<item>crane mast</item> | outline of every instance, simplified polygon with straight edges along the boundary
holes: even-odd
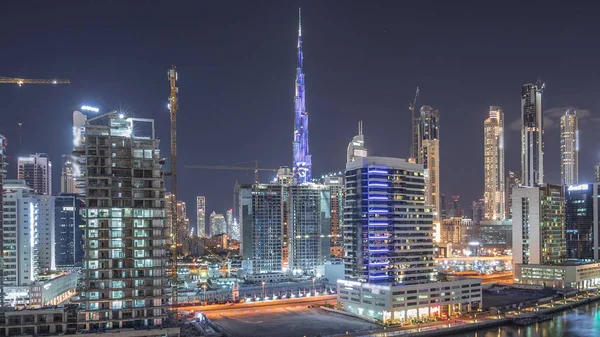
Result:
[[[70,84],[70,81],[67,79],[34,79],[16,78],[6,77],[0,76],[0,83],[5,84],[16,84],[21,87],[23,84]]]
[[[177,214],[177,159],[176,124],[178,105],[178,87],[176,86],[177,78],[177,73],[176,68],[173,64],[171,68],[168,72],[170,85],[170,93],[168,106],[170,113],[170,144],[171,166],[171,192],[172,196],[171,209],[171,221],[173,257],[172,272],[172,304],[176,305],[178,301],[177,289],[178,285],[177,260],[179,246],[181,243],[181,236]]]
[[[415,109],[416,107],[419,94],[419,87],[417,86],[415,95],[413,103],[409,105],[409,109],[411,112],[411,150],[410,157],[415,161],[418,155],[418,151],[417,147],[418,142],[416,138],[417,134],[417,129],[416,131],[417,126],[415,118]]]

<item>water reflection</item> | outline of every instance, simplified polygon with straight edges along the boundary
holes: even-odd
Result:
[[[523,327],[515,326],[508,326],[486,329],[475,332],[452,335],[447,337],[593,337],[600,336],[600,310],[598,302],[591,305],[579,307],[556,315],[553,320]]]

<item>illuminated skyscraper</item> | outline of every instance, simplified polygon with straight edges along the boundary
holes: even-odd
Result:
[[[36,154],[33,154],[28,157],[18,157],[18,179],[26,180],[27,186],[33,189],[34,193],[38,195],[52,195],[52,165],[47,154],[40,153]]]
[[[294,130],[293,151],[294,155],[293,166],[293,172],[294,182],[299,184],[311,181],[311,156],[309,150],[309,143],[308,114],[306,110],[305,99],[305,76],[303,72],[302,30],[301,27],[301,13],[299,9],[298,41],[297,46],[297,65],[295,85],[295,119]]]
[[[543,184],[544,179],[543,156],[544,147],[543,138],[542,94],[545,85],[539,82],[535,84],[527,84],[522,87],[521,102],[521,167],[522,178],[521,182],[523,186],[537,186]]]
[[[202,237],[206,235],[206,212],[205,197],[203,196],[197,196],[197,230],[196,234]]]
[[[496,106],[491,106],[489,112],[489,116],[484,123],[484,184],[485,220],[504,220],[505,216],[505,185],[504,181],[505,177],[504,164],[504,121],[502,109]]]
[[[426,204],[434,206],[435,220],[439,220],[441,214],[440,193],[439,160],[440,162],[439,147],[439,111],[429,106],[423,106],[420,111],[421,113],[417,121],[417,127],[418,147],[419,151],[416,162],[423,165],[425,172],[425,192]]]
[[[597,163],[594,168],[594,170],[595,182],[600,183],[600,163]]]
[[[354,136],[352,140],[348,145],[347,152],[347,162],[353,162],[356,158],[361,157],[367,157],[367,150],[365,146],[364,140],[364,136],[362,130],[362,122],[360,120],[358,128],[358,135]]]
[[[569,108],[560,119],[561,158],[561,185],[574,185],[578,184],[578,163],[579,141],[579,136],[578,117],[575,110]]]

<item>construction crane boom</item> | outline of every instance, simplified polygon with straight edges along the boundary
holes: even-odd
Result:
[[[66,79],[32,79],[18,78],[4,77],[0,76],[0,83],[9,84],[16,84],[20,86],[24,84],[70,84],[70,80]]]
[[[249,167],[229,165],[188,165],[184,166],[185,168],[202,169],[230,170],[238,170],[243,171],[245,170],[254,171],[255,184],[259,182],[258,171],[268,171],[277,172],[280,168],[258,168],[258,161],[255,161],[255,167]]]
[[[170,111],[170,141],[171,169],[170,173],[171,179],[171,191],[173,198],[171,205],[171,219],[173,256],[172,291],[172,304],[175,305],[178,303],[178,296],[177,292],[178,284],[178,274],[177,261],[179,246],[181,243],[180,228],[177,215],[177,163],[176,122],[178,106],[178,87],[176,86],[177,76],[176,68],[173,64],[171,68],[168,72],[168,76],[170,84],[170,93],[168,107]]]

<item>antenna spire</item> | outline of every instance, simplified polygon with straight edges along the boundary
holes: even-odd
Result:
[[[299,7],[299,11],[298,22],[299,20],[298,29],[298,35],[301,36],[302,36],[301,25],[301,7]]]
[[[358,134],[361,135],[363,135],[363,132],[362,121],[359,121],[359,125],[357,126],[359,126],[359,130]]]

